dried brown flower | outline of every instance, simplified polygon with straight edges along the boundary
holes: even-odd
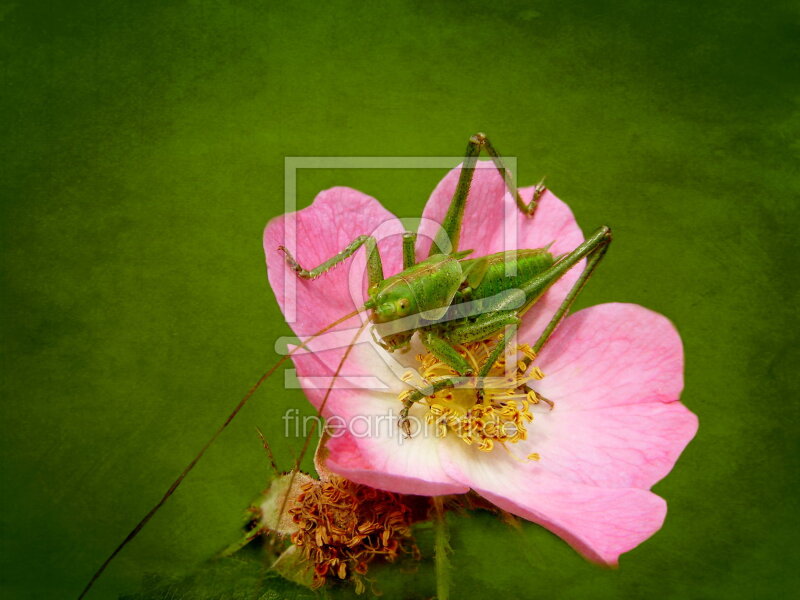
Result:
[[[353,578],[358,593],[364,590],[363,576],[367,573],[368,565],[378,557],[392,563],[401,554],[407,554],[418,558],[419,552],[412,538],[411,526],[415,515],[404,496],[357,484],[336,475],[324,481],[310,480],[304,483],[289,512],[297,529],[290,537],[314,569],[313,587],[320,587],[329,578]]]

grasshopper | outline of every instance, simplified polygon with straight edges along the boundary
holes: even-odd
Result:
[[[428,258],[416,262],[416,234],[406,233],[402,239],[403,271],[385,278],[376,238],[362,234],[339,253],[311,270],[303,268],[283,246],[279,247],[288,265],[301,279],[315,279],[347,259],[364,245],[367,252],[368,298],[363,305],[307,338],[270,368],[242,398],[228,417],[155,505],[137,524],[94,574],[78,598],[83,598],[116,555],[131,542],[173,493],[213,443],[242,409],[262,383],[296,352],[306,347],[309,342],[359,313],[369,311],[376,342],[390,353],[407,348],[414,334],[418,333],[423,344],[430,353],[453,369],[457,376],[442,379],[405,395],[400,424],[409,436],[407,416],[412,405],[440,390],[459,385],[467,375],[477,377],[476,389],[479,396],[483,381],[513,338],[522,317],[551,286],[580,261],[586,258],[586,266],[532,347],[534,354],[541,350],[567,312],[605,254],[611,241],[611,230],[605,226],[600,227],[575,249],[561,257],[554,257],[547,248],[523,249],[469,258],[472,251],[458,249],[465,208],[478,158],[485,151],[502,177],[519,210],[528,217],[533,215],[545,188],[540,184],[529,204],[522,199],[500,155],[483,133],[470,138],[457,186],[443,223],[433,241]],[[457,350],[458,345],[496,337],[500,339],[476,374]],[[297,471],[314,432],[312,428],[292,473]],[[357,333],[334,374],[335,379],[356,339]],[[515,260],[515,275],[506,275],[506,264]],[[333,387],[332,380],[320,408],[321,413]],[[531,359],[523,359],[527,368]]]
[[[290,268],[302,279],[315,279],[349,258],[363,245],[367,251],[368,299],[358,311],[370,310],[375,341],[389,353],[406,348],[416,332],[426,350],[461,376],[437,381],[432,385],[405,396],[400,425],[408,432],[407,416],[412,405],[437,391],[458,385],[465,376],[477,375],[478,389],[513,337],[522,317],[560,277],[583,259],[587,259],[586,267],[532,348],[535,354],[542,348],[566,313],[604,255],[611,241],[611,230],[603,225],[569,254],[556,258],[546,248],[517,250],[468,259],[472,251],[458,249],[463,217],[476,163],[483,149],[489,155],[522,213],[531,217],[544,190],[540,183],[530,203],[526,204],[519,194],[501,157],[484,134],[478,133],[470,138],[459,180],[446,216],[425,260],[416,263],[416,234],[406,233],[403,237],[403,272],[384,278],[381,258],[374,236],[360,235],[341,252],[311,270],[302,267],[284,246],[278,247]],[[492,338],[504,333],[477,374],[457,349],[458,345]],[[515,260],[515,275],[507,276],[507,262]]]

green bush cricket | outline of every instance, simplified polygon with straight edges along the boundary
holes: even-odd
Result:
[[[573,251],[556,258],[546,248],[513,250],[480,257],[467,258],[471,251],[458,248],[465,208],[480,151],[486,151],[522,213],[532,217],[545,187],[538,185],[530,204],[523,201],[500,155],[485,136],[479,133],[470,138],[456,189],[443,223],[431,246],[429,257],[416,262],[416,234],[408,233],[403,236],[403,271],[385,278],[375,237],[362,234],[339,253],[311,270],[304,269],[282,246],[287,264],[301,278],[314,279],[346,260],[364,245],[367,253],[368,299],[361,307],[328,325],[303,341],[266,372],[239,402],[232,412],[154,506],[103,563],[79,596],[83,598],[114,557],[134,538],[174,492],[204,454],[257,390],[292,354],[306,347],[309,342],[359,313],[371,310],[370,321],[375,327],[373,335],[381,347],[390,352],[406,347],[416,332],[428,352],[452,368],[456,375],[417,388],[404,395],[400,422],[408,436],[407,415],[413,404],[440,390],[472,381],[479,396],[486,377],[514,337],[521,318],[551,286],[575,265],[586,259],[586,266],[532,347],[535,354],[543,347],[567,312],[605,254],[611,240],[610,228],[601,226]],[[476,374],[457,350],[458,345],[497,337],[499,342]],[[336,378],[354,342],[355,337],[335,372],[319,410],[323,410]],[[314,433],[313,427],[295,464],[297,471]],[[513,275],[508,275],[508,262],[513,262]]]
[[[437,391],[463,382],[463,376],[477,376],[479,387],[514,335],[523,315],[560,277],[584,258],[588,258],[586,267],[532,348],[535,354],[543,347],[604,255],[611,240],[609,227],[600,227],[574,251],[555,259],[546,248],[513,250],[475,258],[465,258],[472,252],[458,250],[462,221],[478,156],[483,149],[488,153],[503,178],[519,209],[526,215],[533,215],[539,198],[544,190],[540,185],[529,205],[522,200],[499,154],[483,133],[470,137],[458,184],[446,216],[425,260],[416,263],[415,234],[407,233],[403,239],[403,271],[384,279],[381,257],[374,238],[367,235],[359,236],[340,253],[310,270],[304,268],[281,246],[288,264],[300,278],[315,279],[347,259],[363,245],[367,249],[368,300],[358,311],[369,310],[379,336],[375,339],[383,348],[391,352],[407,346],[416,331],[427,351],[449,366],[460,376],[437,381],[434,385],[405,395],[401,424],[407,429],[406,417],[412,404]],[[494,337],[505,333],[477,374],[470,366],[455,346]],[[508,261],[514,261],[513,275],[508,276]]]

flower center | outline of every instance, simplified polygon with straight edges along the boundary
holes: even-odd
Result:
[[[527,425],[533,421],[531,406],[543,401],[552,404],[526,385],[533,380],[540,380],[545,376],[538,367],[528,368],[536,355],[528,344],[510,346],[491,368],[480,390],[477,377],[469,379],[466,384],[437,391],[419,401],[427,408],[425,419],[427,423],[435,426],[437,437],[443,438],[452,433],[469,445],[476,444],[479,449],[487,452],[493,449],[495,444],[516,443],[527,438]],[[459,376],[450,366],[429,353],[415,356],[420,364],[420,372],[427,385]],[[502,336],[492,339],[456,346],[457,351],[468,361],[475,373],[479,371]],[[413,379],[415,374],[411,371],[404,378],[407,382]],[[528,456],[528,460],[539,460],[539,455],[535,453]],[[516,364],[508,366],[507,361],[512,358],[516,359]],[[401,402],[410,392],[406,391],[400,395]]]

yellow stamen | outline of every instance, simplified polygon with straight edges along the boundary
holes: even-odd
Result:
[[[421,404],[427,407],[425,421],[434,427],[436,436],[442,438],[452,433],[469,445],[475,444],[481,451],[490,452],[498,444],[515,443],[527,439],[527,426],[534,418],[530,407],[545,399],[526,386],[531,381],[540,380],[545,376],[538,367],[527,369],[536,356],[530,346],[523,344],[509,347],[488,373],[484,387],[480,395],[474,384],[443,390],[422,399]],[[420,365],[420,372],[426,383],[431,385],[437,381],[452,378],[456,374],[451,367],[431,354],[421,354],[416,357]],[[455,348],[469,363],[477,373],[499,340],[499,338],[461,345]],[[516,367],[512,373],[505,372],[510,359]],[[539,460],[538,452],[528,455],[527,460]],[[400,393],[399,400],[405,400],[412,391]],[[528,361],[514,358],[520,355],[524,356]],[[411,376],[402,378],[407,382],[411,380]]]

